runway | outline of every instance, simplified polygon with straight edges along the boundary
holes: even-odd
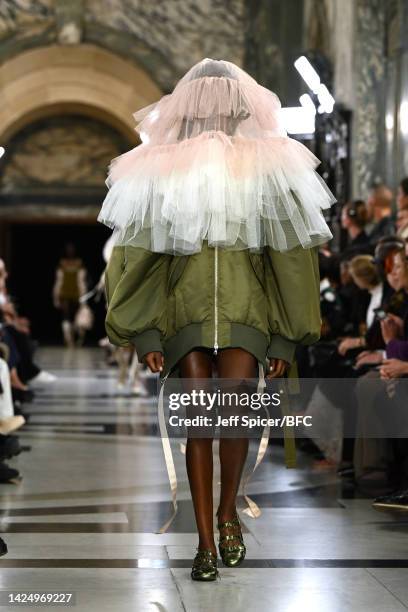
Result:
[[[231,570],[220,565],[221,579],[214,583],[194,583],[189,577],[197,539],[183,456],[174,443],[174,455],[178,478],[179,513],[166,534],[155,533],[171,513],[170,492],[158,430],[155,400],[116,395],[116,370],[105,367],[100,349],[51,349],[39,352],[39,364],[59,377],[53,385],[38,387],[35,402],[25,408],[31,418],[19,435],[21,444],[32,446],[11,462],[24,476],[19,485],[1,485],[1,528],[10,552],[0,560],[0,591],[75,592],[75,611],[146,611],[193,612],[212,610],[303,612],[321,610],[328,612],[402,611],[408,609],[408,516],[375,512],[371,507],[371,500],[357,495],[352,487],[342,486],[334,474],[313,472],[309,458],[299,455],[299,469],[286,470],[283,461],[283,450],[277,445],[270,446],[247,491],[263,510],[260,519],[251,519],[240,511],[248,554],[242,567]],[[217,493],[219,477],[216,470],[213,489]],[[257,444],[253,445],[249,461],[253,460]],[[240,497],[240,509],[245,507]]]

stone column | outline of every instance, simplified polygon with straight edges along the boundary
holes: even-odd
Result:
[[[355,7],[355,66],[354,73],[355,95],[355,105],[352,130],[352,191],[354,197],[366,197],[374,180],[385,180],[385,158],[384,154],[385,134],[385,128],[386,56],[385,42],[386,38],[386,3],[382,0],[356,0]]]
[[[396,188],[401,178],[408,175],[408,0],[393,0],[396,4],[395,9],[391,17],[388,39],[388,55],[386,127],[387,145],[387,173],[390,183]]]

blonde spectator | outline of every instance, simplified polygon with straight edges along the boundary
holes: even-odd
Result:
[[[369,291],[371,297],[366,316],[366,325],[367,329],[371,326],[374,321],[376,308],[380,307],[383,299],[383,294],[384,286],[379,277],[377,268],[370,255],[359,255],[352,259],[349,266],[349,272],[354,282],[358,288]],[[363,348],[366,344],[364,335],[359,337],[351,337],[343,338],[340,343],[337,351],[343,356],[351,349]]]

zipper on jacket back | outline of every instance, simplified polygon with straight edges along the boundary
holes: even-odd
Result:
[[[214,355],[216,355],[218,351],[218,248],[216,245],[214,248]]]

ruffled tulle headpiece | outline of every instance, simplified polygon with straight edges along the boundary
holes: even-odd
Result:
[[[288,137],[280,119],[280,102],[276,95],[260,85],[244,71],[230,62],[205,59],[190,69],[178,83],[172,93],[134,114],[142,144],[111,161],[107,183],[109,190],[97,219],[115,230],[117,243],[130,244],[155,251],[179,254],[200,252],[203,240],[213,247],[258,249],[266,245],[282,251],[301,245],[305,248],[327,242],[332,236],[321,211],[328,208],[336,200],[315,170],[320,161],[303,145]]]

